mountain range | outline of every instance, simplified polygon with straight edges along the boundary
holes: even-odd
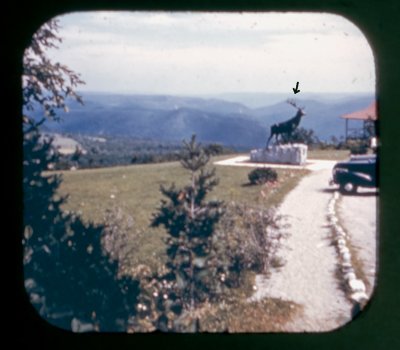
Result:
[[[251,100],[251,94],[247,94],[242,98],[238,95],[221,95],[214,97],[193,97],[158,95],[129,95],[82,92],[84,106],[74,101],[68,101],[69,112],[60,114],[62,120],[58,123],[51,122],[45,123],[45,131],[74,134],[118,136],[128,136],[134,138],[176,141],[187,139],[195,133],[200,141],[220,143],[229,146],[251,148],[264,146],[270,127],[274,123],[285,121],[295,115],[296,110],[285,101],[289,96],[274,94],[269,97],[264,94],[266,105],[254,108],[255,100],[262,101],[262,94],[254,94],[252,103],[245,104],[247,100]],[[320,94],[306,95],[294,98],[298,106],[304,107],[307,114],[300,123],[300,127],[313,130],[320,140],[326,140],[333,136],[337,137],[344,136],[346,122],[339,116],[367,107],[374,99],[374,94],[345,94],[334,96]]]

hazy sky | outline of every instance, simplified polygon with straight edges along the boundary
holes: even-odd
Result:
[[[59,34],[64,39],[58,50],[48,52],[52,58],[66,64],[81,75],[86,84],[81,90],[135,93],[190,94],[210,94],[226,92],[290,92],[298,80],[301,92],[375,92],[375,71],[372,51],[364,35],[354,24],[342,17],[330,14],[292,13],[229,13],[109,12],[83,12],[63,15],[59,17],[61,28]]]

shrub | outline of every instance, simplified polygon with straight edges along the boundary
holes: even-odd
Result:
[[[349,146],[350,152],[351,154],[355,155],[366,154],[368,151],[369,146],[368,141],[364,140],[349,140],[347,143],[348,148]]]
[[[277,258],[276,254],[281,244],[281,240],[286,235],[282,231],[279,223],[280,219],[273,210],[268,210],[258,207],[252,207],[235,203],[232,203],[226,207],[226,213],[219,224],[217,233],[214,240],[214,245],[215,255],[222,261],[226,267],[225,274],[226,285],[229,287],[238,287],[245,282],[246,271],[250,271],[267,274],[274,265]]]
[[[131,325],[130,330],[134,332],[147,332],[156,330],[165,331],[189,331],[190,324],[186,327],[182,327],[182,319],[189,317],[192,321],[193,319],[188,311],[184,310],[185,302],[182,298],[182,288],[177,282],[175,273],[171,271],[169,266],[161,265],[152,270],[149,266],[142,264],[137,264],[131,271],[134,278],[140,281],[141,290],[136,307],[136,317],[131,318]]]
[[[278,175],[276,171],[274,169],[270,168],[257,168],[253,170],[247,175],[251,185],[266,183],[264,182],[273,182],[277,181]]]
[[[23,247],[24,281],[26,290],[31,302],[41,316],[59,327],[76,331],[100,330],[115,331],[126,329],[128,319],[133,315],[139,288],[137,281],[127,277],[118,278],[118,263],[105,253],[101,241],[103,226],[85,222],[77,215],[63,211],[62,206],[68,198],[57,195],[62,179],[61,175],[46,175],[45,171],[57,164],[59,157],[50,140],[40,135],[39,127],[47,121],[57,121],[61,119],[57,112],[68,109],[66,102],[71,98],[83,103],[79,95],[73,90],[83,82],[78,75],[62,64],[53,62],[46,54],[49,48],[54,49],[61,40],[57,33],[59,27],[57,20],[51,20],[43,25],[32,37],[31,45],[26,49],[23,59],[22,93],[23,99],[23,209]],[[81,154],[76,153],[72,160],[78,162]]]
[[[224,152],[224,148],[222,145],[216,144],[210,144],[206,146],[205,145],[204,150],[206,154],[211,156],[215,155],[219,155],[223,153]]]
[[[139,232],[134,227],[134,222],[133,218],[122,210],[122,208],[116,206],[106,210],[103,219],[104,223],[103,234],[102,232],[101,242],[106,254],[113,260],[119,262],[119,275],[124,276],[130,275],[130,268],[134,262],[134,255],[140,248],[138,243],[139,239]]]
[[[284,143],[301,143],[305,144],[309,146],[318,144],[319,140],[312,129],[307,129],[300,127],[293,132],[291,136],[284,134],[282,135],[282,139]]]
[[[253,292],[254,277],[256,273],[268,274],[272,268],[276,268],[277,262],[282,265],[277,253],[284,235],[279,224],[280,217],[272,210],[232,203],[225,207],[225,213],[216,225],[215,230],[208,245],[209,249],[203,268],[195,267],[195,273],[196,301],[195,308],[190,309],[190,294],[185,293],[193,282],[186,276],[179,276],[181,268],[188,271],[190,267],[190,260],[183,268],[172,260],[165,266],[160,265],[157,269],[152,270],[147,266],[140,264],[133,269],[134,278],[140,281],[141,293],[138,300],[137,315],[133,320],[132,330],[136,332],[159,330],[163,331],[192,332],[211,328],[220,331],[225,330],[227,320],[222,320],[220,325],[210,325],[208,321],[203,319],[204,305],[218,305],[220,301],[236,304],[235,298],[239,295],[249,297]],[[204,292],[208,293],[204,300]],[[229,316],[234,310],[229,310]]]
[[[51,146],[51,142],[38,143],[39,135],[35,131],[24,135],[24,166],[23,170],[24,208],[24,234],[23,238],[24,254],[24,276],[26,290],[34,307],[38,310],[39,314],[53,324],[65,329],[82,330],[122,331],[126,329],[128,319],[134,315],[134,307],[139,290],[139,283],[132,278],[118,276],[119,263],[104,251],[101,240],[104,226],[86,223],[77,215],[61,211],[61,206],[67,198],[57,198],[57,191],[62,180],[60,175],[42,175],[49,163],[54,161],[57,156]]]
[[[163,288],[168,285],[168,292],[163,291],[164,298],[157,302],[157,307],[162,313],[157,322],[159,328],[168,329],[171,325],[171,317],[176,317],[170,313],[163,311],[169,309],[167,302],[176,303],[181,302],[181,306],[191,318],[195,308],[199,303],[211,297],[216,289],[215,284],[219,282],[215,277],[217,268],[214,264],[219,262],[211,256],[213,238],[215,227],[223,214],[223,203],[219,201],[206,201],[207,194],[218,184],[218,180],[215,176],[215,169],[210,170],[206,169],[209,157],[193,136],[190,142],[184,142],[184,147],[181,158],[181,165],[190,172],[190,179],[189,184],[182,188],[178,188],[173,184],[167,188],[161,185],[161,191],[164,197],[158,210],[154,215],[152,225],[156,227],[161,226],[165,228],[167,235],[166,241],[167,247],[166,251],[168,260],[166,266],[167,273],[152,285],[158,285]],[[193,324],[183,327],[190,330]],[[156,298],[161,294],[155,290]],[[179,309],[178,304],[174,309]],[[175,323],[174,330],[178,327]]]

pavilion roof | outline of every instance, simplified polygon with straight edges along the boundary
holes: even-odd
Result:
[[[341,116],[341,118],[347,119],[360,120],[377,120],[377,114],[376,101],[373,101],[367,108],[347,114]]]

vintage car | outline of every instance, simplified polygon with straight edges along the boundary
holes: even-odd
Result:
[[[352,156],[349,160],[337,163],[334,167],[332,173],[333,177],[330,182],[331,185],[335,184],[339,185],[339,191],[345,194],[356,193],[359,186],[360,187],[366,187],[373,188],[378,187],[377,174],[378,157],[374,154],[370,155]]]

